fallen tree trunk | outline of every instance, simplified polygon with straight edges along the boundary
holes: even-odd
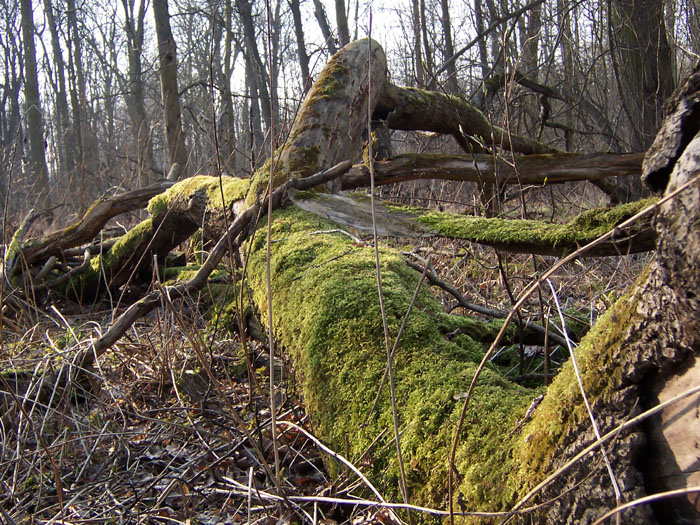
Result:
[[[499,156],[483,154],[463,155],[419,154],[403,154],[387,160],[374,162],[375,184],[382,185],[424,179],[435,179],[484,183],[535,185],[545,185],[576,181],[594,181],[613,176],[640,176],[643,154],[586,154],[552,153],[553,154],[525,155],[505,159]],[[366,186],[369,179],[369,167],[361,164],[353,167],[348,174],[343,177],[343,189],[351,189],[361,186]]]
[[[648,199],[611,208],[594,209],[583,213],[564,224],[554,224],[543,221],[497,218],[484,218],[396,205],[390,202],[376,202],[373,210],[364,193],[346,193],[333,195],[304,192],[292,193],[292,201],[300,208],[360,232],[371,233],[374,226],[373,213],[376,219],[377,233],[382,236],[405,237],[427,237],[436,236],[469,241],[494,247],[505,251],[545,255],[563,256],[573,252],[611,230],[617,229],[614,236],[607,241],[598,244],[587,252],[586,256],[613,256],[650,251],[655,247],[656,236],[651,224],[651,218],[647,217],[626,228],[616,228],[652,203],[654,199]]]

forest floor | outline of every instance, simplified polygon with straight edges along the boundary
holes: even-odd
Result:
[[[167,304],[139,322],[101,359],[95,373],[96,395],[47,391],[41,384],[99,336],[125,306],[93,305],[80,308],[72,303],[47,301],[27,305],[21,315],[5,319],[0,337],[0,370],[29,375],[21,404],[18,397],[0,396],[0,523],[199,523],[203,524],[304,522],[317,523],[390,523],[394,518],[375,507],[348,504],[350,499],[367,495],[361,480],[317,446],[291,371],[280,361],[275,362],[280,482],[287,500],[282,503],[268,474],[276,469],[271,428],[267,347],[262,341],[250,342],[248,363],[237,335],[207,320],[207,310],[196,304],[177,307]],[[508,310],[511,299],[555,259],[520,255],[495,256],[494,251],[466,243],[432,242],[437,274],[458,288],[470,302]],[[631,282],[649,255],[579,260],[554,278],[560,301],[592,322]],[[536,349],[505,347],[496,355],[502,370],[515,381],[541,374],[542,358]],[[535,321],[540,313],[557,318],[551,303],[533,302],[524,308]],[[555,368],[567,357],[562,350],[552,355]],[[440,296],[448,311],[456,301],[445,293]],[[360,458],[347,458],[360,469],[367,467]],[[329,465],[340,474],[329,476]]]

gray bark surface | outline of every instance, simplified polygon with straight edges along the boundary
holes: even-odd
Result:
[[[182,167],[183,175],[187,173],[188,158],[182,129],[180,105],[177,84],[177,57],[176,46],[170,26],[170,18],[167,0],[153,0],[153,11],[156,24],[156,31],[158,42],[162,103],[164,107],[164,117],[170,164],[178,164]]]

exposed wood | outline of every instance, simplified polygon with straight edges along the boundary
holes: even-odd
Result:
[[[563,225],[531,220],[473,217],[443,212],[428,212],[419,208],[404,209],[389,202],[375,202],[375,214],[378,234],[382,236],[411,237],[426,237],[437,236],[466,240],[494,247],[505,251],[560,256],[571,253],[634,215],[641,208],[633,206],[615,209],[589,211]],[[373,232],[372,208],[365,193],[344,193],[338,194],[292,194],[292,200],[300,208],[355,230],[367,233]],[[655,245],[656,236],[649,219],[628,230],[621,230],[609,241],[603,242],[588,252],[586,256],[615,256],[652,250]]]
[[[645,474],[655,492],[659,492],[700,485],[700,394],[696,394],[666,408],[651,422],[650,437],[651,452],[657,461],[649,462],[649,469]],[[700,384],[700,359],[696,356],[690,360],[689,367],[680,374],[658,381],[653,390],[655,399],[662,403]],[[680,498],[658,503],[660,510],[678,522],[685,520],[689,523],[696,518],[700,509],[700,501],[695,494],[690,494],[685,498]]]

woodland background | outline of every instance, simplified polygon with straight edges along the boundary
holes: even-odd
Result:
[[[416,0],[374,6],[374,36],[387,52],[392,81],[398,85],[428,87],[462,95],[482,109],[494,123],[568,151],[645,151],[660,124],[662,103],[699,54],[698,4],[692,0],[673,2],[629,0],[590,2],[457,2]],[[6,233],[22,210],[60,205],[56,215],[65,221],[84,211],[90,202],[112,187],[134,189],[164,177],[171,165],[165,146],[158,51],[153,14],[159,5],[126,0],[109,4],[22,0],[2,5],[2,63],[0,90],[1,191],[5,206]],[[170,2],[168,19],[177,53],[177,74],[166,79],[178,92],[185,149],[177,153],[188,174],[225,172],[242,176],[253,171],[269,153],[264,140],[271,128],[278,143],[285,135],[306,89],[332,53],[348,41],[368,34],[370,2],[254,2],[241,0],[236,2]],[[394,133],[394,152],[456,150],[448,141],[419,134]],[[438,184],[422,199],[446,200]],[[462,206],[470,200],[466,193],[455,201]]]

